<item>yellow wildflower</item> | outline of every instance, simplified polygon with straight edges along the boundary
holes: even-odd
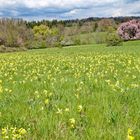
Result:
[[[46,99],[45,101],[45,105],[48,105],[49,103],[49,99]]]
[[[19,130],[19,134],[21,135],[25,135],[27,132],[25,129],[21,128]]]
[[[129,128],[128,130],[128,134],[127,139],[130,140],[134,140],[134,136],[132,136],[132,131],[133,133],[132,129]]]
[[[78,112],[82,112],[83,108],[82,105],[79,105],[77,109],[78,109]]]
[[[65,112],[69,112],[70,111],[68,107],[67,109],[66,107]]]
[[[74,118],[70,118],[72,119],[69,119],[70,126],[71,128],[75,128],[76,126],[76,122]]]
[[[62,114],[62,109],[58,108],[56,114]]]

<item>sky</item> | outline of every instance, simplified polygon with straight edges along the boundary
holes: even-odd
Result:
[[[79,18],[79,19],[83,18],[94,17],[107,17],[128,16],[140,16],[140,0],[0,0],[0,17],[17,18],[22,18],[26,20],[40,20],[44,19],[51,20],[56,19],[60,20],[75,19]]]

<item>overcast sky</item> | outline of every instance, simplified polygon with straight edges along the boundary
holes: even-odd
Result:
[[[140,16],[140,0],[0,0],[0,17],[4,17],[21,18],[28,20],[33,20],[50,19],[48,20],[57,19],[74,19],[78,18],[97,17],[109,17],[114,16],[112,17],[119,16]]]

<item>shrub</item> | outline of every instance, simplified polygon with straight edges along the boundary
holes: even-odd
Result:
[[[106,43],[108,47],[111,46],[122,46],[123,44],[122,40],[118,35],[114,33],[111,33],[107,35],[106,39]]]
[[[87,34],[83,34],[81,37],[81,44],[83,44],[83,45],[95,43],[94,38],[94,34],[93,33],[89,33]]]
[[[106,43],[106,39],[107,33],[103,32],[96,32],[94,36],[94,41],[95,39],[96,44],[101,44]]]
[[[71,37],[63,37],[65,38],[61,41],[61,45],[64,46],[70,46],[74,45],[74,43]]]
[[[135,40],[140,39],[140,20],[131,20],[131,21],[123,23],[119,26],[118,31],[119,36],[124,40]]]
[[[73,39],[74,45],[81,45],[81,41],[79,37],[74,37]]]
[[[46,41],[42,41],[34,40],[30,42],[29,45],[28,49],[42,49],[48,47],[46,45]]]
[[[11,52],[24,51],[28,50],[26,49],[28,48],[22,47],[18,47],[20,48],[14,47],[5,47],[4,45],[0,45],[0,53]]]

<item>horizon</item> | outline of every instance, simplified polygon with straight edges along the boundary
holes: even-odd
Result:
[[[21,18],[17,18],[7,17],[0,17],[1,20],[6,19],[13,20],[11,19],[16,20],[22,20],[26,22],[40,22],[44,20],[45,21],[51,22],[55,20],[58,22],[62,21],[66,22],[64,21],[73,21],[80,20],[78,21],[82,20],[95,19],[100,19],[98,20],[105,19],[112,19],[119,18],[117,19],[121,18],[119,19],[124,18],[134,18],[139,19],[140,17],[140,16],[117,16],[119,17],[115,16],[117,17],[92,17],[82,18],[68,19],[53,19],[49,20],[51,19],[47,19],[43,18],[45,19],[35,20],[29,20]]]
[[[5,0],[0,0],[0,18],[12,18],[21,19],[29,21],[33,21],[48,20],[68,20],[83,19],[93,17],[100,18],[121,17],[132,17],[130,16],[139,17],[140,15],[140,11],[139,6],[140,8],[140,0],[99,0],[101,1],[95,0],[71,0],[70,2],[67,0],[53,0],[55,1],[47,0],[38,0],[40,1],[34,0],[22,0],[24,1],[16,0],[11,0],[3,1]]]

